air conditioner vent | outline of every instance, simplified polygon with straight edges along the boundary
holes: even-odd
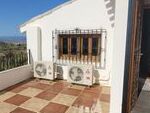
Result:
[[[46,66],[44,64],[38,63],[40,64],[37,64],[35,68],[35,72],[40,76],[46,76],[47,70],[46,71]]]
[[[71,80],[76,82],[84,80],[83,79],[83,74],[84,74],[82,69],[81,69],[78,67],[72,67],[69,72],[69,77],[70,75]]]

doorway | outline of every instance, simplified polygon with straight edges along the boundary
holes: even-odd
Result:
[[[150,20],[149,22],[150,18],[150,9],[144,9],[143,18],[143,25],[142,36],[141,51],[142,55],[141,57],[140,68],[139,83],[139,93],[140,93],[147,77],[150,77]]]
[[[130,113],[130,112],[134,106],[136,102],[138,97],[139,77],[140,65],[141,53],[141,49],[142,31],[142,26],[143,10],[142,1],[140,0],[134,0],[131,11],[132,11],[132,14],[130,19],[131,23],[130,29],[131,33],[129,37],[129,47],[127,48],[128,50],[127,58],[129,58],[127,62],[128,67],[127,67],[128,69],[126,73],[127,73],[128,79],[127,77],[127,82],[123,83],[125,84],[124,89],[124,105],[126,105],[126,107],[123,106],[123,113]],[[126,85],[127,83],[127,87]]]
[[[131,27],[131,34],[129,38],[129,50],[127,55],[129,62],[129,64],[127,61],[128,68],[127,66],[127,70],[125,74],[128,75],[125,77],[128,77],[124,84],[125,84],[124,89],[124,98],[123,104],[125,107],[123,106],[123,113],[130,113],[135,104],[142,89],[144,84],[147,77],[150,77],[150,20],[150,7],[145,9],[143,8],[145,7],[142,0],[133,0],[132,13],[131,20],[131,24],[130,29]]]

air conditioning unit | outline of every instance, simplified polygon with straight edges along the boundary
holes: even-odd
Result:
[[[68,77],[68,82],[73,83],[84,85],[86,85],[91,86],[93,83],[93,66],[91,65],[72,65],[74,66],[69,66]]]
[[[63,79],[67,80],[68,70],[68,66],[66,65],[55,64],[55,74],[57,79]]]
[[[43,61],[45,62],[41,61],[37,61],[39,62],[35,62],[34,65],[34,77],[39,78],[47,79],[52,80],[54,80],[55,76],[54,78],[54,67],[52,62],[47,62]]]

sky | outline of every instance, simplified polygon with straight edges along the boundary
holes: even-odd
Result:
[[[17,27],[27,21],[33,17],[45,12],[57,6],[58,5],[68,1],[70,0],[0,0],[0,37],[3,36],[22,36],[22,35],[19,30],[19,27]]]

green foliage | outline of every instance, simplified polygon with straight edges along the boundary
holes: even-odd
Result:
[[[8,43],[0,42],[0,53],[6,53],[10,50],[16,52],[18,52],[20,50],[26,50],[26,44],[22,44],[12,43]]]
[[[18,44],[4,43],[0,42],[0,71],[1,71],[9,69],[20,66],[27,64],[27,55],[26,44]]]

